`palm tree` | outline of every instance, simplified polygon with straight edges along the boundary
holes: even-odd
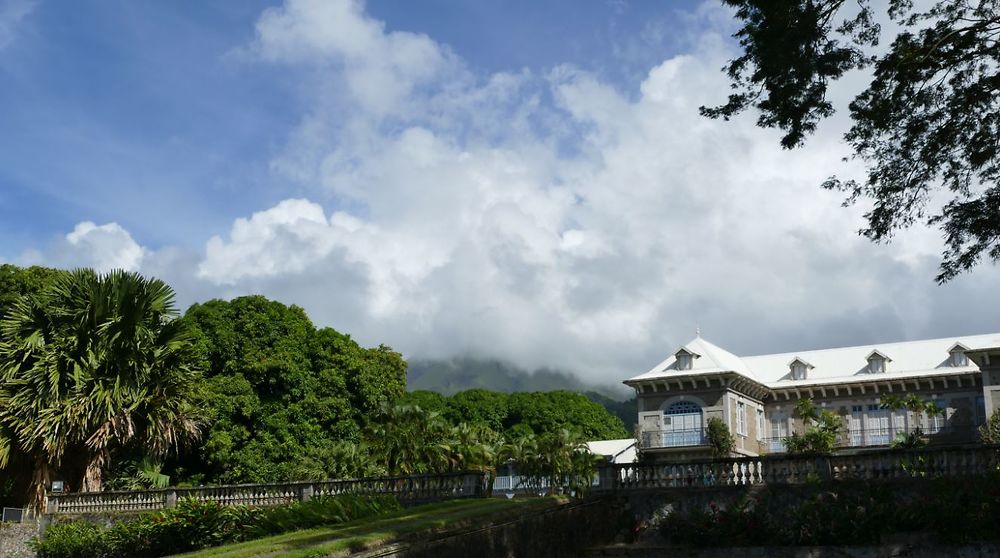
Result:
[[[38,510],[44,504],[45,490],[55,474],[70,475],[69,484],[87,491],[101,490],[102,473],[116,448],[135,446],[158,458],[199,437],[202,413],[193,402],[198,379],[191,337],[174,306],[174,293],[164,282],[121,270],[102,275],[89,270],[76,270],[61,277],[39,295],[20,298],[0,324],[0,468],[7,466],[14,455],[23,454],[33,461],[32,504]]]

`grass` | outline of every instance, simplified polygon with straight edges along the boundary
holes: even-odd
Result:
[[[307,529],[241,543],[211,548],[177,556],[185,558],[246,558],[279,556],[289,558],[318,558],[334,554],[371,548],[416,532],[453,527],[464,521],[515,511],[519,514],[531,509],[539,509],[553,505],[560,500],[552,498],[538,499],[490,499],[459,500],[420,506],[398,511],[374,519],[370,518],[332,526]]]

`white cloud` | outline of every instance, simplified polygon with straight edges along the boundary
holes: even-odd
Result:
[[[208,240],[203,258],[174,249],[146,250],[115,224],[81,223],[57,248],[36,256],[46,261],[67,261],[67,255],[99,267],[138,267],[175,285],[185,302],[257,292],[305,308],[317,323],[337,327],[367,344],[388,343],[410,356],[446,356],[467,352],[511,360],[526,367],[555,366],[613,382],[651,366],[700,327],[706,337],[737,352],[763,352],[997,329],[995,318],[967,311],[1000,277],[997,268],[986,267],[943,288],[931,283],[941,241],[920,228],[902,235],[893,246],[876,246],[857,236],[862,208],[841,209],[839,196],[817,186],[831,173],[858,173],[858,167],[841,163],[843,118],[826,123],[805,149],[788,152],[778,148],[778,134],[754,127],[752,115],[726,123],[698,117],[697,106],[724,98],[728,85],[718,69],[729,55],[718,9],[701,9],[693,16],[703,32],[684,39],[693,50],[652,67],[635,91],[624,91],[583,70],[564,65],[540,76],[527,71],[475,76],[453,52],[424,35],[390,30],[364,13],[363,3],[346,1],[290,0],[262,14],[250,52],[261,59],[297,68],[312,103],[272,168],[300,182],[300,194],[233,222],[228,233]]]
[[[100,271],[106,271],[114,269],[137,270],[141,267],[145,251],[124,228],[113,222],[98,226],[94,222],[86,221],[77,224],[73,231],[66,235],[62,250],[64,261],[74,266],[91,267]]]
[[[339,200],[330,217],[315,201],[289,200],[234,223],[227,239],[212,238],[200,268],[201,277],[229,288],[250,288],[304,305],[318,321],[341,327],[368,343],[387,342],[411,355],[442,356],[464,351],[510,359],[526,366],[559,366],[616,380],[656,361],[700,326],[706,336],[738,351],[771,350],[952,333],[957,321],[929,310],[938,294],[960,298],[977,289],[965,282],[939,289],[930,282],[940,243],[923,230],[905,234],[893,246],[876,246],[857,236],[861,209],[841,209],[839,196],[817,187],[829,174],[858,172],[858,167],[840,163],[846,149],[838,140],[842,120],[826,125],[805,150],[781,151],[775,133],[754,127],[751,116],[727,123],[698,117],[697,107],[724,96],[727,84],[718,70],[728,56],[716,9],[698,12],[708,30],[689,40],[696,50],[652,67],[634,98],[585,71],[563,66],[542,77],[525,72],[472,78],[453,54],[424,35],[387,31],[364,13],[361,3],[292,1],[261,16],[255,49],[266,60],[320,68],[314,105],[275,168],[301,179],[311,198]],[[347,84],[348,111],[331,111],[324,95],[340,76]],[[996,279],[995,269],[978,269],[978,278]],[[395,84],[390,98],[377,91],[388,83]]]
[[[0,52],[12,43],[23,21],[35,8],[37,4],[37,0],[0,0]]]

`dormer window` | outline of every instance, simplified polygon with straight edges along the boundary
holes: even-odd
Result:
[[[691,370],[693,366],[693,360],[701,355],[696,354],[683,348],[676,353],[675,352],[676,366],[676,370]]]
[[[881,374],[886,372],[887,364],[891,359],[877,350],[873,350],[867,357],[868,365],[868,372],[872,374]]]
[[[953,367],[962,367],[968,365],[968,358],[965,352],[968,348],[960,343],[956,343],[949,351],[950,357],[950,365]]]
[[[692,367],[692,355],[685,353],[677,355],[677,368],[680,370],[690,370]]]
[[[807,378],[808,370],[814,367],[807,362],[797,357],[789,363],[791,380],[803,380]]]

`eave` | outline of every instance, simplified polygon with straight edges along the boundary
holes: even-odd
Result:
[[[771,393],[768,387],[754,380],[733,372],[718,372],[707,374],[672,374],[640,379],[624,380],[624,384],[636,389],[637,394],[664,394],[709,389],[729,389],[740,392],[763,402]]]

